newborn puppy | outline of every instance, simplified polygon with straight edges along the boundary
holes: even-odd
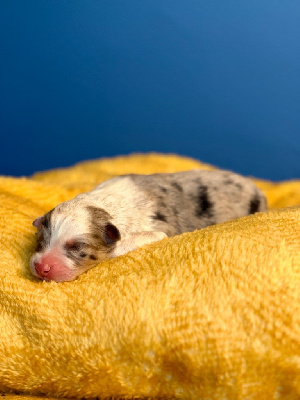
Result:
[[[171,236],[198,229],[214,224],[230,220],[260,211],[266,210],[266,200],[262,192],[248,179],[234,173],[223,171],[192,170],[184,172],[147,175],[129,175],[119,176],[104,182],[91,191],[80,195],[69,201],[63,202],[43,216],[34,220],[33,225],[38,228],[36,253],[31,258],[30,265],[32,273],[38,278],[57,282],[73,280],[85,271],[107,259],[119,256],[135,249],[140,246]]]

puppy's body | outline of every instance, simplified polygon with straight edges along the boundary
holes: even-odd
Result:
[[[31,265],[32,273],[41,278],[59,281],[75,279],[81,273],[102,261],[128,252],[144,244],[159,240],[167,236],[172,236],[251,214],[266,209],[266,201],[264,195],[249,179],[227,171],[212,171],[194,170],[170,174],[138,175],[127,175],[116,177],[102,183],[90,192],[79,195],[75,199],[62,203],[43,217],[38,219],[33,224],[38,227],[38,242],[36,254],[32,257]]]

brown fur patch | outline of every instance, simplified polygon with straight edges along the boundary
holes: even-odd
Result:
[[[36,233],[37,239],[36,252],[41,252],[50,244],[51,230],[51,217],[53,210],[51,210],[43,216],[41,227],[38,229],[37,234]]]
[[[93,263],[91,262],[100,261],[110,258],[110,254],[113,250],[115,248],[115,244],[107,244],[105,240],[105,229],[108,224],[111,224],[110,220],[112,219],[109,213],[102,209],[94,206],[88,206],[87,209],[89,213],[89,233],[84,236],[84,246],[82,246],[75,252],[68,252],[68,257],[72,259],[75,263],[79,264]],[[85,257],[81,257],[80,253],[85,253]]]

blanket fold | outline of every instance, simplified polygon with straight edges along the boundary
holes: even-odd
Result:
[[[257,185],[266,193],[271,210],[171,238],[141,248],[124,256],[104,262],[70,283],[41,282],[30,275],[28,263],[35,246],[35,230],[32,226],[32,220],[63,201],[92,188],[101,181],[118,174],[133,173],[171,172],[196,168],[214,168],[194,160],[171,155],[149,154],[98,160],[82,163],[70,168],[36,174],[31,178],[0,178],[0,247],[1,251],[0,286],[0,391],[14,400],[10,392],[18,392],[24,395],[82,398],[153,398],[205,399],[300,399],[300,308],[300,207],[300,181],[275,183],[256,180]]]

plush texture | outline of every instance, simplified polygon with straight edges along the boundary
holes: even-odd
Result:
[[[63,201],[91,188],[103,180],[118,174],[131,173],[172,172],[197,168],[213,168],[194,160],[175,156],[149,154],[98,160],[82,163],[70,168],[36,174],[31,178],[0,177],[0,245],[1,249],[0,272],[0,392],[12,400],[30,395],[63,396],[78,398],[87,397],[140,398],[218,399],[300,399],[300,287],[300,211],[299,207],[283,208],[300,204],[300,181],[276,183],[255,180],[266,193],[270,207],[275,209],[158,242],[121,257],[103,263],[84,274],[77,281],[63,283],[41,282],[29,274],[28,262],[35,246],[35,230],[32,226],[32,220]],[[9,395],[8,392],[19,392],[19,396]]]

